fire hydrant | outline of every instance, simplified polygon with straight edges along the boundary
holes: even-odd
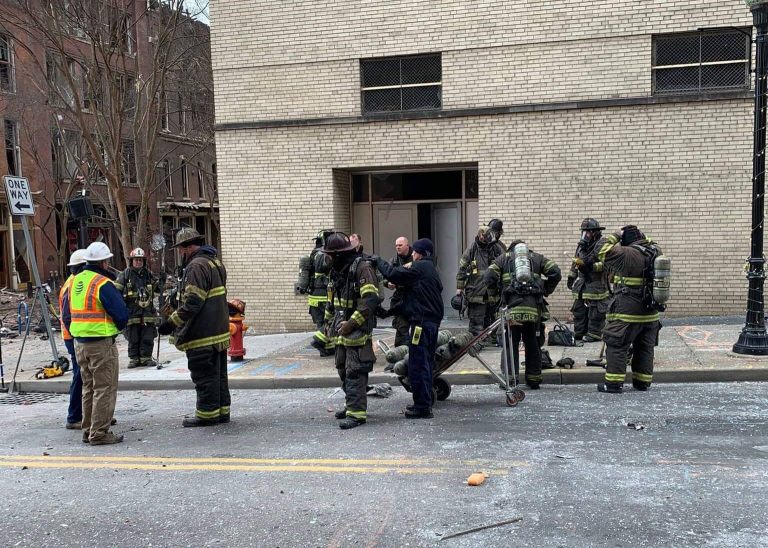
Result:
[[[229,319],[230,346],[228,350],[228,354],[231,362],[242,361],[246,353],[243,343],[243,335],[248,327],[244,322],[244,313],[246,303],[239,299],[232,299],[228,301]]]

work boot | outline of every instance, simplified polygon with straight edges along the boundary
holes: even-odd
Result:
[[[385,366],[384,371],[385,372],[392,372],[394,369],[394,365],[396,364],[390,363],[389,363]]]
[[[538,382],[527,381],[526,384],[527,387],[531,390],[539,390],[540,388],[540,383]]]
[[[183,427],[200,427],[211,426],[219,424],[219,419],[202,419],[195,417],[187,417],[183,419],[182,424]]]
[[[345,408],[341,410],[336,412],[335,413],[334,415],[336,419],[341,420],[346,418],[346,410]]]
[[[67,422],[64,427],[68,430],[80,430],[83,423],[79,422]]]
[[[157,366],[157,362],[154,359],[150,358],[140,364],[143,367],[153,367]]]
[[[366,423],[366,419],[359,419],[349,416],[348,416],[339,423],[339,428],[343,430],[351,429]]]
[[[86,444],[89,444],[90,442],[89,437],[89,433],[87,432],[83,432],[82,435],[82,442]]]
[[[117,424],[117,420],[113,417],[110,422],[110,425],[113,426]]]
[[[603,340],[599,337],[596,337],[592,335],[588,334],[583,337],[582,341],[586,343],[595,342],[600,342]]]
[[[410,419],[430,419],[434,417],[433,413],[432,413],[431,409],[424,410],[410,409],[406,408],[405,413],[404,411],[405,418]]]
[[[137,359],[131,359],[127,367],[129,369],[137,368],[141,366],[141,364],[139,360]]]
[[[623,384],[619,383],[601,383],[597,385],[597,391],[604,393],[610,393],[621,394],[623,391]]]
[[[221,423],[229,423],[230,421],[230,414],[228,413],[226,414],[221,414],[219,417],[218,422]]]
[[[102,445],[115,444],[123,442],[124,436],[122,435],[117,435],[111,432],[107,432],[103,437],[92,440],[90,440],[90,445]]]
[[[642,391],[647,391],[651,384],[643,381],[633,379],[632,383],[635,390]]]

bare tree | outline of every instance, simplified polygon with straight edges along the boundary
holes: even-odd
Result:
[[[0,25],[15,38],[15,48],[23,48],[25,61],[17,70],[29,71],[30,80],[37,83],[39,96],[45,99],[55,122],[53,132],[54,145],[60,152],[54,163],[66,173],[51,173],[53,180],[69,179],[68,188],[47,199],[66,200],[72,195],[75,182],[81,183],[97,196],[115,222],[115,228],[125,255],[135,244],[147,242],[149,211],[155,191],[164,183],[158,176],[157,165],[178,149],[193,156],[211,145],[213,137],[210,43],[208,28],[196,20],[183,0],[119,0],[111,2],[95,0],[7,0],[0,3]],[[130,213],[125,190],[131,187],[138,188],[139,204],[134,219]],[[174,144],[161,150],[160,139],[174,118]],[[63,224],[66,228],[66,208],[58,207]],[[139,44],[136,36],[146,37]]]

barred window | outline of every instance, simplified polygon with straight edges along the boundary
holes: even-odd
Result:
[[[441,54],[437,54],[360,60],[363,114],[382,112],[437,109],[442,107],[441,91],[442,83],[442,75]]]
[[[0,34],[0,92],[15,92],[14,72],[12,50],[10,39],[7,36]]]
[[[693,93],[714,90],[727,90],[750,89],[751,28],[722,30],[706,30],[694,33],[681,33],[669,35],[660,35],[653,38],[652,81],[654,94]]]

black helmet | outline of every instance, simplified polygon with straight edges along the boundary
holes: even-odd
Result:
[[[621,241],[621,245],[629,245],[639,240],[645,239],[645,235],[639,229],[636,225],[627,225],[622,228]]]
[[[356,248],[351,242],[349,236],[342,232],[333,232],[326,237],[322,251],[327,254],[347,252],[348,251],[352,251]]]
[[[503,222],[499,219],[495,218],[490,220],[487,226],[493,231],[498,233],[499,234],[503,234]]]
[[[588,230],[597,231],[604,230],[604,227],[600,226],[600,223],[596,219],[592,218],[585,218],[582,222],[580,228],[583,231]]]
[[[451,307],[455,310],[460,311],[462,310],[463,300],[463,295],[454,295],[451,299]]]

